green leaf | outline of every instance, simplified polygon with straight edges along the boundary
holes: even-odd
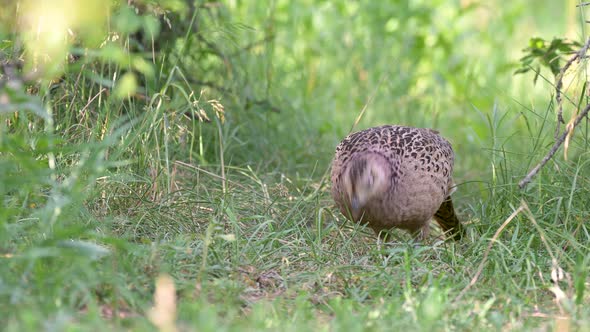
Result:
[[[133,60],[133,68],[135,69],[144,75],[149,77],[153,77],[154,75],[154,70],[152,64],[140,57],[134,57]]]
[[[531,70],[530,67],[523,67],[518,69],[514,72],[515,76],[517,74],[522,74],[530,71]]]
[[[136,76],[132,72],[128,72],[123,75],[117,82],[115,86],[115,96],[118,98],[123,99],[128,97],[132,95],[136,92],[138,84],[137,83]]]
[[[537,81],[540,74],[540,68],[541,67],[537,66],[535,71],[535,75],[534,77],[533,82],[535,85]]]
[[[128,61],[128,54],[119,46],[113,43],[108,43],[100,49],[100,56],[105,60],[114,62],[120,65],[125,65]]]
[[[133,9],[127,6],[123,6],[114,18],[114,22],[115,28],[118,32],[125,34],[130,34],[135,32],[140,29],[142,23],[142,19],[137,15]]]
[[[155,17],[151,16],[144,16],[143,19],[143,24],[146,35],[150,38],[157,38],[160,32],[160,24],[158,20]]]

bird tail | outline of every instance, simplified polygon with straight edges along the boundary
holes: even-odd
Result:
[[[436,213],[435,212],[434,218],[440,226],[443,232],[448,234],[450,236],[455,240],[460,240],[465,233],[465,231],[455,213],[451,197],[449,195],[441,205]]]

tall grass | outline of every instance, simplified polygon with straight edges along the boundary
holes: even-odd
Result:
[[[531,76],[512,76],[520,50],[535,32],[530,21],[550,22],[556,35],[564,33],[555,26],[567,18],[556,19],[525,0],[486,6],[467,1],[391,4],[371,1],[318,3],[279,1],[264,3],[166,2],[113,5],[104,24],[110,36],[99,43],[69,45],[70,56],[59,77],[30,77],[18,24],[2,25],[0,100],[0,320],[7,331],[93,329],[265,330],[470,330],[589,329],[588,291],[588,199],[587,124],[577,130],[566,160],[557,155],[525,191],[516,184],[552,145],[555,122],[550,83],[533,85]],[[457,244],[434,238],[418,246],[402,234],[391,243],[381,243],[362,226],[351,224],[332,207],[327,176],[334,146],[350,129],[362,109],[366,109],[356,129],[389,122],[436,128],[452,140],[456,153],[457,210],[467,226],[467,239]],[[172,326],[159,320],[165,312],[172,316]],[[160,275],[171,275],[175,288],[161,280]],[[16,22],[22,16],[14,7]],[[173,305],[161,306],[171,297]]]

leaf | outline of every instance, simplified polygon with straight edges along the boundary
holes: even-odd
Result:
[[[535,85],[537,81],[540,74],[540,66],[537,66],[535,71],[535,75],[534,77],[533,82]]]
[[[140,57],[134,57],[133,60],[133,65],[134,69],[135,69],[144,75],[148,77],[154,77],[154,70],[151,64],[151,63]]]
[[[85,77],[87,77],[92,81],[99,84],[100,85],[108,88],[112,88],[113,84],[113,80],[104,77],[91,70],[83,70]]]
[[[128,54],[119,46],[113,43],[108,43],[100,49],[100,56],[105,60],[114,62],[124,67],[128,61]]]
[[[113,21],[117,31],[126,34],[134,33],[140,28],[142,23],[142,19],[135,13],[133,9],[127,6],[123,6],[119,12],[115,16]]]
[[[530,67],[524,67],[517,69],[514,73],[514,75],[518,74],[522,74],[527,72],[531,70]]]
[[[115,96],[118,98],[123,99],[135,94],[138,84],[135,75],[131,72],[127,72],[120,78],[115,87]]]
[[[151,16],[146,16],[144,17],[143,18],[143,24],[146,35],[150,38],[157,38],[160,32],[160,24],[158,20],[155,17]]]

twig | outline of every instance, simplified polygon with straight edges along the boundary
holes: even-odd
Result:
[[[561,69],[559,74],[557,77],[557,81],[555,86],[556,92],[556,99],[558,106],[558,111],[557,120],[558,120],[555,131],[554,136],[556,140],[559,135],[560,125],[565,123],[563,117],[563,108],[562,95],[561,93],[563,85],[563,78],[566,72],[573,63],[573,62],[577,60],[579,61],[584,58],[587,51],[590,46],[590,37],[588,39],[582,48],[571,57]]]
[[[539,171],[553,156],[564,142],[569,133],[579,124],[584,117],[586,117],[590,110],[590,103],[584,109],[577,117],[574,122],[572,126],[568,126],[566,129],[556,141],[551,149],[546,156],[542,159],[540,163],[535,166],[519,183],[519,186],[522,190],[526,186]]]
[[[560,125],[564,123],[563,114],[563,107],[561,90],[563,86],[563,78],[565,73],[574,61],[583,59],[586,57],[586,53],[590,47],[590,37],[588,39],[582,48],[571,57],[561,69],[559,75],[557,76],[557,80],[555,88],[556,90],[556,99],[558,107],[557,123],[554,135],[556,142],[548,153],[519,183],[519,187],[523,189],[549,160],[550,160],[567,138],[570,133],[572,133],[575,128],[583,118],[587,115],[590,110],[590,103],[584,109],[577,117],[572,125],[566,126],[564,133],[560,135]]]
[[[86,104],[78,113],[83,114],[93,101],[100,96],[103,92],[107,91],[107,89],[105,88],[101,88],[101,90],[94,96],[88,100]]]
[[[487,261],[489,254],[494,243],[504,229],[520,212],[524,211],[526,206],[523,202],[503,223],[498,229],[493,236],[485,252],[482,260],[480,264],[477,269],[477,271],[473,277],[470,282],[456,297],[453,302],[459,301],[465,294],[478,280],[483,270],[484,266]]]

